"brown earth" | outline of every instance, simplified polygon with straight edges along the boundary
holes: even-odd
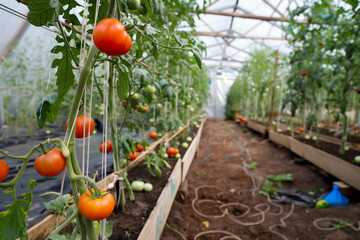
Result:
[[[342,239],[360,239],[360,232],[348,226],[346,229],[322,230],[316,227],[313,222],[320,218],[336,218],[341,219],[357,227],[360,214],[360,203],[355,201],[358,194],[350,196],[351,204],[347,206],[319,209],[294,206],[293,211],[291,204],[285,204],[270,202],[255,190],[252,195],[252,190],[269,175],[292,173],[293,182],[284,182],[283,189],[298,189],[306,192],[315,189],[329,192],[335,179],[307,162],[297,163],[297,156],[289,151],[274,144],[245,128],[238,126],[235,122],[216,120],[208,120],[205,125],[197,154],[187,175],[188,187],[188,198],[184,201],[174,201],[174,203],[161,238],[162,240],[185,239],[250,239],[325,239],[329,240]],[[257,169],[253,170],[248,174],[243,167],[244,161],[254,161],[258,163]],[[318,227],[328,228],[329,224],[328,219],[318,223]],[[259,177],[249,177],[254,174]],[[194,196],[197,190],[198,196]],[[215,230],[219,232],[210,232]]]

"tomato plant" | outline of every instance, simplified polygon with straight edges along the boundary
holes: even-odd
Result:
[[[104,152],[108,153],[112,151],[113,147],[111,140],[107,140],[106,143],[104,141],[99,147],[99,151],[102,153],[106,153]]]
[[[115,206],[115,202],[114,198],[111,194],[106,191],[101,191],[101,195],[97,196],[95,195],[91,195],[90,189],[81,195],[81,196],[78,203],[79,210],[81,214],[85,217],[90,220],[101,220],[107,218],[113,211]]]
[[[78,138],[88,137],[94,130],[95,128],[95,124],[94,119],[87,115],[85,115],[85,118],[83,115],[76,118],[75,129],[75,137]],[[66,131],[68,128],[68,121],[67,119],[66,126]],[[84,132],[84,127],[85,129],[85,135]]]
[[[37,157],[35,160],[34,167],[37,172],[41,175],[47,177],[53,177],[57,175],[63,171],[66,167],[66,160],[62,153],[61,149],[55,148],[46,153]]]
[[[124,27],[121,22],[116,19],[111,18],[107,18],[99,22],[94,29],[93,34],[93,39],[96,46],[99,50],[111,56],[117,56],[126,54],[131,48],[132,42],[131,38]]]
[[[0,159],[0,183],[4,181],[7,177],[9,173],[9,167],[8,165],[4,160]]]

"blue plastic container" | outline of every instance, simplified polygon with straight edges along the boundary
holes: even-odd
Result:
[[[349,200],[348,197],[347,197],[341,193],[338,185],[334,185],[334,186],[331,192],[326,195],[323,199],[324,200],[328,202],[330,206],[345,206],[349,204]]]

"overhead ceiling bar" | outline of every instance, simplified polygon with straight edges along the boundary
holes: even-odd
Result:
[[[264,2],[276,12],[283,18],[288,18],[276,8],[278,8],[279,7],[274,7],[271,3],[266,0],[263,0],[263,2]]]
[[[235,17],[251,19],[267,21],[286,21],[289,19],[282,17],[273,17],[261,16],[250,14],[241,14],[233,12],[234,13],[228,12],[223,12],[219,11],[207,10],[204,11],[200,10],[199,13],[202,14],[206,14],[224,16]],[[297,21],[300,22],[305,22],[303,21]]]
[[[233,60],[225,59],[221,59],[207,58],[203,58],[203,60],[213,61],[228,62],[241,63],[245,63],[245,61]]]
[[[216,33],[210,32],[195,32],[192,34],[200,36],[215,37],[225,38],[242,39],[251,39],[268,40],[287,40],[283,37],[265,37],[247,36],[229,35],[224,35]]]

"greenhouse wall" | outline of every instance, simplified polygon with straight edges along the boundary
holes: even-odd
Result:
[[[226,95],[234,81],[234,78],[230,76],[227,76],[226,73],[222,73],[222,75],[213,75],[211,81],[209,82],[210,86],[210,94],[211,94],[205,106],[204,105],[204,109],[208,115],[209,118],[225,118],[224,114],[225,110],[226,99]]]

